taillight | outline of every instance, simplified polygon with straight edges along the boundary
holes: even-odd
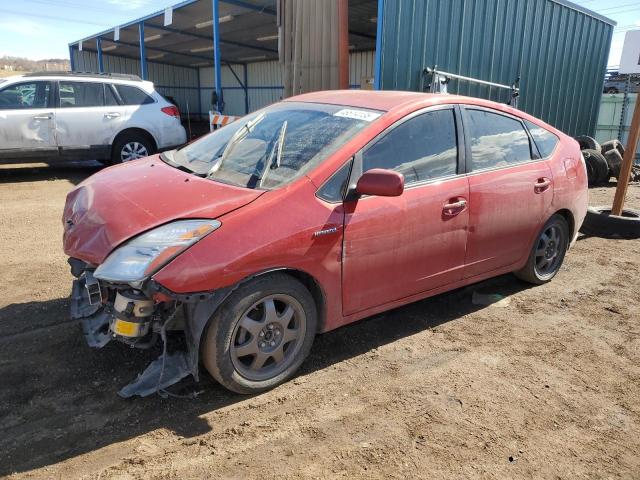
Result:
[[[174,105],[173,105],[161,108],[161,111],[166,114],[177,118],[180,119],[180,113],[178,107]]]

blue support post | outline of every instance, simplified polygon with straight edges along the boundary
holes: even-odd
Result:
[[[196,70],[197,76],[197,91],[198,107],[198,111],[197,109],[199,120],[202,116],[202,106],[201,89],[200,70],[199,66]]]
[[[243,65],[244,69],[244,82],[245,104],[245,114],[249,114],[249,107],[248,86],[248,68],[246,63]]]
[[[96,43],[98,62],[98,67],[99,73],[104,73],[103,54],[102,50],[101,37],[97,37],[96,39]]]
[[[221,66],[219,30],[219,0],[212,0],[212,17],[214,56],[214,66],[215,88],[217,96],[217,101],[216,110],[221,112],[222,110]]]
[[[384,0],[378,0],[377,26],[375,58],[374,79],[374,90],[380,90],[382,86],[381,72],[382,52],[382,43],[384,7]]]
[[[69,45],[69,51],[70,63],[70,67],[71,71],[75,71],[75,61],[74,57],[73,46],[71,45]]]
[[[140,59],[140,71],[142,80],[147,80],[147,66],[145,50],[145,42],[144,37],[145,39],[144,28],[144,22],[139,22],[139,37]]]

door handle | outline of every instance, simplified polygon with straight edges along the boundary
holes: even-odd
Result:
[[[534,186],[534,192],[537,193],[542,193],[549,189],[552,183],[550,179],[545,177],[542,177],[537,180]]]
[[[456,201],[444,204],[443,209],[443,215],[450,217],[456,216],[460,213],[465,209],[467,205],[467,201],[463,199],[460,199]]]
[[[112,113],[108,113],[104,114],[104,117],[109,119],[116,118],[121,116],[121,114],[116,112],[110,112]]]
[[[48,120],[52,119],[53,114],[47,114],[43,115],[37,115],[33,117],[34,119],[39,120]]]

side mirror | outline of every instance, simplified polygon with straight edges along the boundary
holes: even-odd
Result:
[[[397,172],[385,169],[373,169],[364,173],[359,179],[356,185],[356,192],[361,195],[389,196],[387,197],[399,196],[403,193],[404,187],[404,176]]]

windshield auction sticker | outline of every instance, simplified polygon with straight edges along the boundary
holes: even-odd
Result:
[[[363,110],[349,109],[342,109],[334,114],[334,116],[349,118],[359,120],[370,122],[378,118],[382,114]]]

